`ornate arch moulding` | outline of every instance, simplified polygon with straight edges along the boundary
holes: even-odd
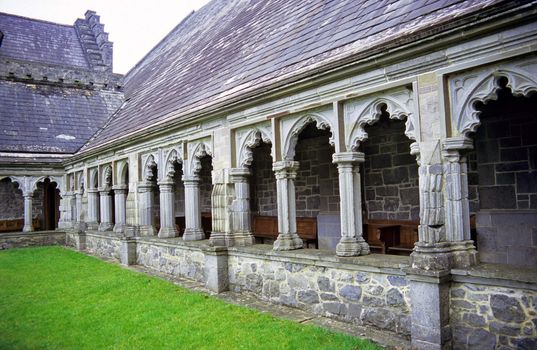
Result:
[[[237,166],[240,168],[246,168],[250,166],[253,160],[253,148],[259,146],[262,142],[273,145],[273,136],[270,122],[268,122],[252,126],[243,128],[236,130],[235,135],[237,148],[236,152]],[[273,155],[273,149],[270,154]]]
[[[405,135],[412,141],[419,142],[419,137],[416,107],[414,100],[414,93],[411,89],[406,88],[395,90],[351,100],[344,103],[345,127],[347,136],[346,141],[346,145],[347,151],[357,151],[361,142],[367,140],[368,135],[364,128],[367,125],[372,125],[377,122],[382,114],[382,108],[386,105],[386,111],[390,114],[390,119],[403,120],[406,118],[405,129]]]
[[[164,173],[162,177],[164,180],[169,179],[173,179],[175,172],[175,165],[178,164],[183,163],[182,154],[182,143],[163,150],[164,164],[164,170],[163,168]]]
[[[124,180],[124,179],[128,172],[129,163],[127,159],[123,159],[116,162],[116,170],[117,168],[116,175],[116,179],[115,183],[118,185],[128,185],[129,179],[127,178],[126,184]]]
[[[477,102],[487,103],[498,98],[497,92],[500,88],[498,80],[503,77],[508,80],[507,86],[511,91],[514,96],[528,96],[532,93],[537,92],[537,57],[530,58],[516,62],[508,62],[480,69],[462,73],[449,77],[449,87],[451,100],[450,105],[450,109],[452,122],[451,129],[452,135],[457,136],[469,137],[469,134],[475,132],[480,124],[479,116],[481,112],[475,108]]]
[[[37,188],[38,183],[43,181],[48,178],[52,182],[56,182],[57,187],[60,191],[60,195],[65,194],[66,190],[64,187],[64,182],[62,177],[58,176],[6,176],[6,178],[10,178],[12,182],[14,182],[18,184],[21,191],[25,194],[30,194],[34,192]]]
[[[99,184],[98,181],[98,170],[95,166],[95,168],[90,168],[88,172],[89,174],[89,183],[88,185],[90,189],[97,189]]]
[[[213,156],[213,152],[211,143],[211,139],[202,139],[188,143],[187,149],[188,159],[188,168],[183,170],[185,175],[192,176],[198,174],[201,169],[201,163],[200,159],[206,156]]]
[[[334,119],[334,113],[330,105],[329,107],[312,111],[302,113],[287,117],[282,119],[281,135],[283,139],[282,155],[282,159],[292,161],[295,155],[295,148],[298,141],[298,136],[306,127],[309,123],[315,123],[317,128],[321,130],[330,130],[331,134],[329,141],[330,146],[335,146],[335,141],[337,128],[333,127],[337,124]]]
[[[159,161],[158,154],[155,150],[155,152],[146,153],[141,155],[141,162],[142,166],[141,171],[142,171],[141,176],[141,180],[145,182],[149,182],[157,180],[153,173],[153,169],[158,166]]]

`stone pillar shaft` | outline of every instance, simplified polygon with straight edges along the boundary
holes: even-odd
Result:
[[[128,191],[128,185],[119,185],[114,187],[114,199],[115,219],[114,232],[124,232],[126,224],[126,199]]]
[[[359,164],[364,162],[364,154],[357,152],[341,152],[333,154],[333,162],[337,164],[339,176],[340,204],[341,226],[341,239],[336,248],[336,254],[339,256],[352,256],[369,254],[370,250],[368,245],[363,238],[362,227],[362,217],[361,188],[359,168]]]
[[[24,200],[24,221],[23,232],[30,232],[34,231],[34,229],[32,221],[32,212],[33,196],[33,192],[27,192],[23,194]]]
[[[139,215],[140,235],[145,236],[153,236],[156,234],[155,229],[153,225],[153,208],[154,204],[153,195],[153,184],[149,183],[143,183],[138,186],[139,196]]]
[[[249,179],[250,173],[249,169],[243,168],[231,169],[231,180],[234,184],[235,194],[235,198],[232,204],[232,210],[233,214],[232,219],[234,241],[235,245],[242,246],[251,245],[254,243],[254,239],[252,231],[252,227],[250,205],[250,190]]]
[[[100,201],[100,211],[101,221],[99,227],[99,231],[108,231],[113,229],[112,214],[112,197],[109,189],[99,189]]]
[[[303,247],[302,239],[298,236],[296,228],[296,204],[294,180],[296,177],[299,163],[294,161],[282,161],[273,163],[273,169],[276,174],[277,184],[278,227],[279,231],[278,237],[274,244],[274,250],[288,250],[299,249]]]
[[[205,236],[202,226],[201,217],[201,213],[200,192],[199,185],[200,179],[198,175],[191,176],[183,176],[183,180],[185,188],[185,231],[183,237],[184,240],[203,240]]]
[[[87,217],[88,224],[88,228],[94,230],[98,228],[99,216],[99,194],[97,189],[88,189],[88,219]]]
[[[160,198],[160,229],[158,235],[161,238],[170,238],[178,236],[178,232],[175,225],[175,198],[174,185],[173,180],[167,179],[159,182]]]

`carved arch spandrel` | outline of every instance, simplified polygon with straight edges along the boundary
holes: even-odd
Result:
[[[52,182],[54,182],[57,184],[57,188],[60,192],[60,194],[65,194],[64,182],[62,176],[57,176],[51,175],[53,176],[6,176],[13,182],[18,184],[20,190],[24,193],[33,193],[37,188],[37,183],[45,181],[43,180],[48,179]]]
[[[102,168],[102,170],[101,183],[103,188],[107,188],[112,186],[113,184],[113,174],[112,167],[109,163]]]
[[[236,152],[237,165],[242,168],[250,166],[253,160],[253,149],[261,144],[261,142],[273,145],[273,137],[270,123],[256,125],[248,128],[243,128],[236,131],[235,135],[237,148]]]
[[[393,91],[357,99],[345,103],[345,112],[346,145],[347,151],[357,151],[361,142],[365,141],[368,137],[368,133],[364,129],[366,125],[372,125],[378,121],[382,114],[382,108],[385,106],[390,119],[405,120],[405,134],[410,140],[417,141],[418,136],[416,107],[414,103],[414,92],[406,87],[405,89]]]
[[[164,173],[163,175],[164,179],[173,179],[175,172],[175,165],[184,163],[181,154],[182,146],[178,145],[163,151],[164,161]]]
[[[159,176],[154,174],[154,169],[158,167],[158,153],[147,153],[141,155],[141,162],[142,166],[141,171],[141,180],[145,182],[149,182],[157,180],[156,176]]]
[[[311,123],[315,123],[316,127],[321,130],[328,130],[332,133],[329,139],[329,145],[335,146],[336,130],[334,127],[334,123],[332,120],[333,112],[331,108],[304,113],[281,121],[287,125],[282,130],[283,141],[282,152],[282,158],[285,160],[293,160],[295,155],[295,149],[298,139],[299,134]]]
[[[200,159],[206,156],[213,156],[213,152],[211,143],[209,138],[188,143],[187,147],[188,151],[188,165],[187,169],[182,170],[190,176],[198,174],[201,169],[201,161]]]
[[[492,67],[488,67],[459,74],[449,78],[449,85],[451,100],[451,116],[452,122],[451,129],[453,136],[463,136],[468,137],[469,134],[475,132],[480,124],[479,116],[481,112],[476,109],[476,103],[479,102],[485,103],[498,98],[497,93],[500,88],[499,83],[500,78],[507,78],[507,88],[509,88],[514,96],[528,96],[533,93],[537,92],[537,58],[533,57],[522,61],[510,63],[505,63]]]

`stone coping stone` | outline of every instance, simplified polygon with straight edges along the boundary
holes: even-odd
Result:
[[[56,235],[65,234],[65,231],[48,230],[46,231],[41,231],[21,232],[10,232],[0,233],[0,239],[4,238],[19,237],[25,237],[43,235]]]
[[[452,269],[451,272],[453,280],[457,282],[472,282],[477,284],[498,285],[519,288],[525,288],[535,290],[537,290],[537,269],[533,268],[499,264],[482,263],[474,267],[467,269]]]

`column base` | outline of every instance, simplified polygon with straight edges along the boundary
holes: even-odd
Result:
[[[67,221],[60,221],[58,224],[58,229],[62,229],[62,230],[66,229],[70,229],[74,226],[73,225],[71,222]]]
[[[103,222],[99,224],[98,231],[112,231],[113,229],[113,224],[111,223],[105,223]]]
[[[113,231],[116,233],[124,233],[125,231],[126,225],[124,224],[115,224],[113,228]]]
[[[475,265],[479,262],[478,253],[475,248],[473,241],[450,242],[430,243],[417,242],[415,246],[414,251],[411,255],[412,268],[424,270],[448,270],[454,268],[460,268],[464,269]]]
[[[140,230],[138,226],[132,225],[125,225],[125,236],[128,237],[136,237],[140,235]]]
[[[211,232],[211,234],[209,240],[209,245],[212,246],[226,247],[233,246],[234,244],[234,237],[227,233],[219,232]]]
[[[284,234],[280,233],[277,239],[274,243],[273,250],[280,251],[300,249],[303,248],[303,240],[299,237],[297,233],[288,233]]]
[[[353,237],[342,237],[336,247],[336,255],[344,257],[357,256],[361,255],[362,248],[359,242]]]
[[[161,227],[158,233],[158,237],[161,238],[171,238],[178,237],[179,234],[176,228],[174,227]]]
[[[254,244],[255,243],[255,239],[252,233],[253,232],[235,232],[234,234],[233,232],[234,245],[237,246],[250,246]]]
[[[84,222],[78,222],[73,225],[73,229],[77,232],[85,232],[87,228],[87,224]]]
[[[22,231],[23,232],[33,232],[34,230],[33,226],[31,225],[24,225]]]
[[[204,231],[200,229],[186,228],[184,233],[183,236],[183,240],[188,241],[202,240],[205,239],[205,235]]]
[[[155,229],[152,225],[141,225],[139,228],[139,235],[142,236],[146,237],[151,236],[156,236],[157,234],[156,230]]]
[[[86,225],[87,230],[91,230],[94,231],[98,230],[99,226],[99,223],[97,222],[87,222]]]

